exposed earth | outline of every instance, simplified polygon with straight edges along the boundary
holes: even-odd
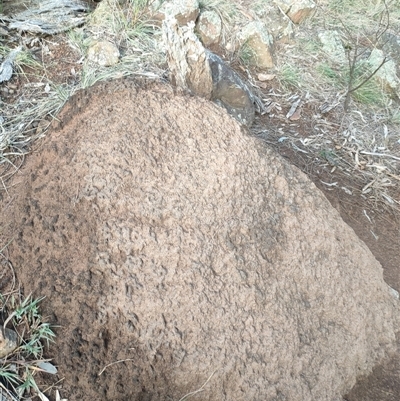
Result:
[[[357,372],[368,372],[379,360],[393,352],[394,330],[398,330],[398,303],[382,279],[381,267],[306,176],[276,155],[259,140],[252,139],[226,112],[209,102],[175,93],[165,85],[142,86],[129,80],[99,86],[76,95],[65,108],[46,139],[31,154],[2,197],[2,236],[15,238],[7,250],[24,291],[47,296],[43,306],[51,321],[59,325],[56,349],[49,352],[65,381],[61,393],[71,401],[83,399],[127,400],[176,400],[207,383],[200,399],[336,400],[354,385]],[[399,379],[392,376],[391,385]]]

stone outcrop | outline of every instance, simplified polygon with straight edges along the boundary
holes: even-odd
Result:
[[[16,349],[18,345],[18,337],[16,332],[7,328],[4,328],[1,324],[0,326],[0,358],[4,358]],[[1,396],[1,392],[0,390],[0,394]]]
[[[163,24],[164,39],[172,82],[180,88],[187,89],[194,94],[214,101],[224,108],[239,121],[243,124],[250,126],[253,122],[255,113],[254,98],[248,87],[243,81],[220,57],[205,49],[193,31],[194,25],[193,23],[183,27],[179,26],[176,20],[166,19]]]
[[[180,27],[176,19],[168,19],[163,22],[163,35],[172,82],[180,88],[187,89],[195,94],[205,98],[210,99],[212,94],[212,76],[205,49],[197,37],[194,32],[194,22],[186,26]]]
[[[400,80],[397,75],[396,66],[394,60],[385,55],[383,51],[378,49],[374,49],[371,53],[367,61],[370,66],[372,71],[379,69],[375,75],[375,79],[376,77],[386,89],[386,90],[395,92],[399,97],[400,93]]]
[[[328,58],[332,61],[339,64],[343,64],[347,63],[347,59],[346,55],[345,50],[342,43],[339,32],[333,31],[328,30],[328,31],[319,32],[318,37],[321,42],[323,50]]]
[[[0,207],[0,234],[13,239],[7,251],[25,292],[45,296],[44,311],[58,327],[57,346],[50,349],[61,376],[65,378],[63,395],[69,400],[177,400],[200,387],[209,379],[201,394],[201,400],[255,400],[326,401],[339,400],[354,384],[357,376],[366,373],[395,347],[395,333],[399,328],[399,303],[382,279],[382,269],[364,243],[360,241],[309,179],[255,138],[246,135],[236,121],[208,100],[175,94],[170,87],[159,84],[146,87],[127,80],[101,85],[74,96],[59,117],[59,130],[49,134],[39,151],[29,155],[19,174],[14,176]]]
[[[211,99],[223,107],[240,122],[245,125],[250,126],[254,120],[255,114],[255,104],[254,97],[248,87],[239,76],[236,72],[231,69],[221,58],[211,52],[207,52],[207,57],[211,70],[213,86]]]
[[[249,62],[254,65],[261,68],[270,68],[274,67],[273,54],[273,38],[265,24],[260,21],[252,21],[245,26],[238,35],[238,39],[241,46],[246,46],[249,51]]]

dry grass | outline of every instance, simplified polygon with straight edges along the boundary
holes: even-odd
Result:
[[[161,35],[158,28],[151,25],[146,19],[145,8],[147,1],[143,0],[127,0],[123,4],[117,0],[104,0],[90,17],[87,24],[82,28],[75,28],[66,35],[71,46],[81,53],[81,61],[85,59],[87,49],[96,39],[108,40],[114,43],[119,47],[121,54],[120,63],[110,67],[101,67],[84,62],[82,71],[77,74],[77,82],[73,84],[60,86],[54,84],[46,78],[45,67],[33,57],[31,52],[26,48],[19,54],[14,65],[14,76],[18,76],[24,83],[23,89],[15,102],[1,102],[0,139],[0,190],[7,189],[7,181],[19,168],[32,143],[39,138],[45,135],[51,121],[73,93],[80,89],[89,87],[99,81],[119,78],[131,75],[137,75],[158,78],[165,74],[165,57],[159,44]],[[3,44],[0,48],[0,56],[4,57],[13,49]]]
[[[325,0],[318,3],[318,10],[314,16],[297,29],[296,38],[293,43],[281,45],[276,53],[277,57],[277,74],[283,96],[267,98],[286,111],[294,101],[289,99],[294,93],[302,97],[302,124],[286,119],[283,112],[282,122],[288,126],[292,125],[293,129],[280,128],[279,122],[277,127],[270,130],[269,141],[273,136],[276,141],[285,136],[281,143],[297,152],[310,163],[347,176],[354,181],[354,186],[360,189],[359,194],[373,203],[400,210],[400,200],[397,196],[400,182],[400,130],[399,105],[398,101],[382,82],[373,77],[352,94],[348,113],[343,109],[349,82],[349,63],[340,64],[324,52],[322,44],[318,38],[320,32],[331,29],[338,31],[345,49],[346,43],[354,47],[359,46],[360,55],[354,75],[353,88],[360,84],[371,72],[365,60],[372,49],[380,43],[375,37],[385,32],[398,32],[400,26],[399,22],[400,10],[396,1],[389,1],[385,4],[382,0]],[[388,14],[389,20],[388,28],[385,18]],[[255,132],[259,134],[262,130],[258,127]],[[334,181],[326,184],[333,186]],[[390,13],[386,14],[386,6]]]
[[[18,401],[34,395],[43,400],[47,400],[36,382],[35,377],[39,371],[54,374],[58,371],[49,361],[43,358],[44,348],[54,341],[55,335],[50,325],[43,318],[39,309],[40,299],[34,299],[30,296],[24,297],[20,292],[16,285],[15,273],[11,264],[0,251],[0,275],[2,282],[0,297],[0,315],[2,319],[2,325],[0,329],[7,328],[14,332],[17,340],[15,349],[0,359],[0,399]],[[11,283],[6,290],[7,278],[10,278]]]

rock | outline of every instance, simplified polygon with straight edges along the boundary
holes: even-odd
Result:
[[[118,48],[114,44],[107,41],[95,41],[89,48],[87,54],[87,62],[93,63],[97,64],[101,66],[111,66],[117,64],[119,60],[120,54]]]
[[[218,14],[214,11],[206,11],[201,13],[198,19],[196,26],[196,30],[198,34],[203,45],[207,47],[214,44],[218,43],[220,39],[222,30],[222,24],[221,19]]]
[[[388,353],[395,349],[395,332],[399,330],[400,304],[390,293],[382,275],[382,267],[307,176],[264,145],[263,141],[246,134],[240,124],[206,99],[180,94],[161,83],[145,84],[127,79],[98,85],[73,96],[59,117],[61,129],[46,136],[39,151],[28,155],[19,172],[12,177],[0,208],[1,235],[14,239],[6,250],[25,292],[46,296],[42,304],[45,313],[52,313],[61,323],[52,353],[63,376],[67,400],[177,400],[200,387],[211,377],[201,394],[200,400],[279,400],[302,401],[339,400],[354,384],[357,376],[365,374]],[[99,379],[99,373],[110,361],[127,360],[108,367]]]
[[[291,19],[294,24],[299,24],[305,20],[315,10],[316,6],[315,2],[311,0],[274,0],[275,4]]]
[[[294,37],[294,24],[287,15],[282,12],[272,2],[263,4],[263,7],[257,7],[255,11],[259,19],[263,21],[268,28],[268,32],[272,35],[274,39],[274,43],[280,42],[281,43],[290,43]]]
[[[176,19],[172,18],[166,18],[163,23],[163,38],[165,45],[168,64],[173,83],[179,87],[184,89],[188,89],[195,94],[203,97],[209,99],[211,98],[213,88],[211,70],[207,58],[205,49],[197,37],[194,32],[194,23],[192,22],[186,26],[180,27]]]
[[[188,26],[179,27],[176,20],[165,19],[163,23],[163,34],[166,47],[168,64],[171,74],[173,83],[181,88],[190,90],[194,94],[214,101],[223,107],[241,123],[250,126],[254,120],[255,108],[252,94],[240,77],[219,57],[205,49],[193,31],[194,24],[190,22]]]
[[[327,56],[334,62],[339,64],[343,64],[347,63],[347,59],[345,51],[338,31],[325,31],[318,34],[318,36],[323,46],[323,50]]]
[[[85,23],[86,17],[86,13],[91,9],[86,2],[78,0],[46,0],[36,1],[38,0],[23,4],[23,11],[11,12],[11,17],[6,19],[10,21],[7,29],[46,35],[53,35],[64,32],[81,25]]]
[[[246,25],[238,35],[238,39],[241,46],[246,46],[249,51],[249,62],[254,65],[260,68],[270,68],[274,67],[273,56],[273,38],[270,34],[265,24],[260,21],[252,21]]]
[[[254,98],[248,87],[239,76],[236,72],[231,69],[221,58],[211,52],[207,52],[208,60],[211,68],[213,85],[212,100],[223,107],[242,124],[249,126],[254,122],[255,113]]]
[[[0,358],[4,358],[5,357],[15,350],[18,346],[18,337],[16,332],[10,329],[4,327],[0,325]]]
[[[388,58],[386,62],[382,65],[374,76],[377,79],[382,83],[386,90],[393,91],[399,94],[398,92],[400,88],[400,81],[397,75],[396,66],[395,62],[391,59]],[[367,61],[370,66],[371,71],[373,71],[380,66],[385,57],[385,55],[382,50],[374,49],[371,53]]]
[[[186,25],[190,22],[195,22],[200,12],[198,0],[169,0],[162,2],[160,0],[156,0],[150,4],[150,8],[153,12],[153,19],[160,24],[168,17],[175,18],[180,26]]]
[[[262,82],[273,80],[276,76],[275,74],[266,74],[261,73],[257,74],[257,79]]]
[[[392,58],[397,66],[397,73],[400,74],[400,35],[397,35],[390,32],[385,32],[380,40],[380,47],[381,45],[383,51]]]

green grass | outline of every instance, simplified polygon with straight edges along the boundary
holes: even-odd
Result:
[[[301,74],[300,70],[296,67],[290,64],[287,64],[282,66],[279,70],[278,74],[278,78],[282,87],[286,90],[291,90],[295,88],[299,88],[301,85]]]
[[[18,399],[22,399],[26,396],[29,396],[32,391],[37,394],[41,393],[37,385],[34,377],[37,372],[43,369],[43,354],[45,347],[49,347],[50,343],[54,342],[55,338],[55,334],[50,324],[44,321],[40,311],[39,305],[43,298],[34,299],[30,296],[26,297],[11,295],[7,297],[0,294],[0,312],[6,316],[3,326],[13,330],[18,334],[18,347],[11,353],[4,358],[0,360],[0,378],[6,382]]]
[[[389,102],[389,97],[385,92],[378,80],[373,77],[351,94],[353,100],[365,105],[372,106],[379,106],[384,107]],[[347,90],[349,79],[349,69],[340,72],[324,61],[316,66],[316,70],[321,79],[330,86],[343,91]],[[366,63],[359,63],[359,65],[356,69],[354,75],[354,80],[352,86],[354,88],[363,82],[372,72]]]
[[[246,43],[244,43],[240,48],[238,52],[238,57],[241,63],[246,67],[250,65],[254,62],[255,55],[253,49]]]

